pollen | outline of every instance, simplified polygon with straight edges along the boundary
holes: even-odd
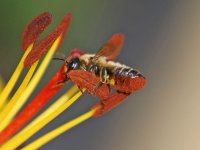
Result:
[[[52,20],[52,16],[49,12],[45,12],[39,15],[39,16],[35,18],[30,22],[25,30],[24,30],[22,38],[22,46],[23,50],[26,50],[30,44],[36,42],[36,41],[40,36],[43,31],[51,24]]]
[[[71,13],[67,14],[56,29],[55,29],[48,35],[37,45],[33,48],[33,50],[29,53],[24,62],[25,67],[30,67],[31,65],[42,57],[52,45],[59,36],[61,35],[61,38],[59,42],[58,47],[59,49],[59,47],[63,41],[63,39],[68,28],[70,24],[72,17]]]
[[[108,82],[113,86],[115,85],[115,81],[116,80],[112,79]]]

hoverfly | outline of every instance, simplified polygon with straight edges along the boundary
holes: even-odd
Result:
[[[85,88],[92,94],[98,96],[103,100],[98,104],[101,108],[96,115],[97,116],[101,115],[116,106],[129,96],[133,92],[143,88],[146,83],[145,77],[138,71],[132,68],[122,64],[114,61],[119,54],[123,45],[124,41],[124,34],[114,34],[108,42],[95,54],[84,54],[79,51],[73,51],[70,59],[66,60],[66,65],[67,71],[66,75],[68,79],[69,79],[80,87]],[[115,87],[116,92],[110,95],[110,89]]]

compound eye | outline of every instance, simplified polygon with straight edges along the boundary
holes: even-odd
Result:
[[[69,70],[72,70],[79,69],[80,65],[80,61],[79,58],[73,58],[69,64]]]

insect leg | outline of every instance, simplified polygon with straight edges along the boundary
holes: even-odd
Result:
[[[106,68],[102,67],[104,68],[101,68],[100,73],[101,82],[103,83],[107,83],[108,77],[109,77],[107,72]]]
[[[59,86],[65,84],[66,84],[69,79],[65,79],[65,80],[60,81],[55,84],[55,86]]]
[[[102,115],[106,113],[114,108],[124,101],[131,93],[125,93],[118,91],[114,92],[116,93],[111,94],[108,98],[104,99],[103,99],[97,104],[92,108],[98,108],[94,115],[93,116],[93,117],[97,117]]]
[[[80,69],[86,71],[88,69],[84,66],[80,66]]]
[[[95,88],[94,87],[93,92],[94,96],[95,94],[98,89],[99,88],[104,84],[101,82],[99,82]]]
[[[83,94],[84,94],[83,89],[82,87],[78,86],[77,86],[81,92]]]
[[[101,82],[100,81],[94,89],[92,93],[95,95],[98,89],[102,86],[103,86],[104,83]],[[107,84],[108,90],[109,88],[109,94],[111,90],[110,84]]]
[[[55,85],[56,86],[62,85],[67,83],[69,80],[68,74],[66,73],[67,71],[67,67],[65,66],[63,66],[65,71],[64,78],[65,79],[61,79],[63,80],[57,82]]]

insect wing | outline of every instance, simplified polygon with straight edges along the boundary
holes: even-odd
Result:
[[[94,59],[98,59],[99,57],[103,56],[107,58],[107,60],[111,60],[114,61],[119,54],[124,43],[125,36],[122,34],[117,34],[119,33],[115,34],[114,34],[104,46],[98,51],[94,57]]]

